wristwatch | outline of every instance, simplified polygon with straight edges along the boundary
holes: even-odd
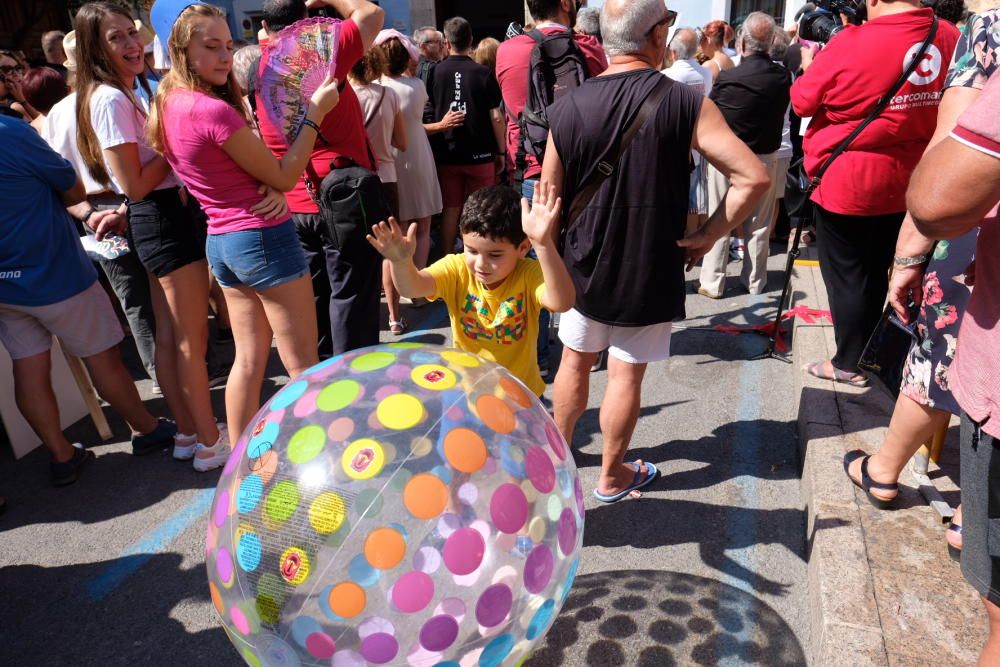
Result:
[[[91,207],[83,216],[80,221],[86,225],[90,217],[97,212],[96,208]]]
[[[907,267],[919,265],[926,263],[929,257],[925,254],[912,257],[908,257],[894,256],[894,265],[901,267]]]

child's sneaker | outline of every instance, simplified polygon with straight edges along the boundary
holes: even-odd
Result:
[[[183,461],[190,460],[194,457],[196,447],[198,443],[196,434],[189,435],[178,432],[174,436],[173,459]]]
[[[91,451],[84,449],[82,443],[73,443],[73,457],[65,462],[58,463],[54,462],[50,463],[51,482],[55,486],[65,486],[71,484],[77,480],[84,465],[94,459],[95,455]]]
[[[206,472],[225,465],[231,452],[231,448],[226,427],[220,424],[219,429],[220,433],[218,441],[211,447],[207,446],[200,442],[196,444],[194,453],[193,466],[196,471],[202,472]]]

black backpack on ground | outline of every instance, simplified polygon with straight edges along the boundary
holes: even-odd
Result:
[[[523,181],[528,155],[532,155],[541,163],[545,151],[549,130],[547,109],[552,103],[581,85],[590,75],[585,58],[575,42],[572,31],[560,31],[546,35],[537,29],[524,33],[536,42],[531,52],[528,70],[528,94],[524,108],[516,120],[521,133],[517,149],[515,178],[519,182]]]

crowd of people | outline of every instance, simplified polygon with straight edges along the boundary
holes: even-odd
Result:
[[[858,363],[887,302],[915,338],[886,440],[878,453],[848,452],[844,472],[880,508],[892,505],[905,462],[952,415],[962,415],[963,508],[946,536],[968,579],[984,597],[992,628],[983,659],[1000,661],[1000,560],[989,545],[998,481],[989,477],[997,427],[1000,277],[989,258],[1000,242],[1000,132],[993,105],[1000,95],[998,10],[916,0],[866,0],[867,20],[818,45],[756,11],[735,27],[719,19],[699,28],[676,26],[677,14],[660,0],[607,0],[599,11],[570,0],[527,0],[532,23],[503,40],[476,39],[475,26],[458,16],[407,35],[383,28],[383,10],[367,0],[265,0],[260,45],[237,45],[221,8],[193,0],[155,0],[148,28],[116,3],[95,1],[78,9],[72,32],[43,35],[44,66],[29,69],[20,52],[0,51],[0,314],[0,340],[13,360],[16,405],[50,452],[52,483],[71,484],[94,454],[62,433],[50,377],[52,337],[86,364],[98,392],[128,423],[136,456],[167,449],[202,472],[220,467],[257,410],[272,343],[292,379],[322,359],[379,342],[383,293],[392,335],[407,332],[406,310],[440,299],[450,315],[453,345],[503,364],[540,398],[548,368],[548,314],[559,313],[562,354],[551,395],[554,420],[569,443],[589,399],[590,373],[606,354],[609,379],[599,414],[604,451],[594,497],[605,504],[636,496],[659,475],[654,463],[625,459],[639,414],[646,366],[669,358],[672,323],[685,318],[686,272],[701,264],[695,293],[714,300],[726,294],[727,263],[741,260],[740,286],[747,294],[765,293],[771,244],[814,222],[822,275],[830,298],[837,349],[833,358],[808,364],[802,372],[863,388],[870,382]],[[258,82],[272,42],[316,8],[341,17],[335,68],[309,98],[300,125],[291,137],[261,108]],[[170,419],[148,412],[118,351],[125,322]],[[384,214],[377,219],[347,219],[323,194],[348,171],[376,188],[354,192]],[[216,336],[233,340],[235,360],[226,380],[224,421],[213,412],[209,314],[214,312]],[[812,183],[812,217],[791,217],[785,204],[787,175],[800,164]]]

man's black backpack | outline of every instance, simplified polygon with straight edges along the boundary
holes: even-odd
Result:
[[[341,168],[335,168],[323,179],[319,193],[318,204],[332,244],[336,249],[343,249],[369,246],[364,240],[372,226],[382,221],[387,221],[392,214],[384,187],[377,174],[361,166],[353,165]]]
[[[546,110],[552,103],[581,85],[590,75],[586,60],[575,42],[573,32],[561,31],[546,35],[537,29],[526,33],[536,42],[531,52],[528,71],[528,94],[524,108],[516,120],[520,130],[520,141],[518,145],[516,160],[516,181],[523,181],[524,171],[527,166],[526,157],[531,154],[541,163],[545,151],[549,130]]]

